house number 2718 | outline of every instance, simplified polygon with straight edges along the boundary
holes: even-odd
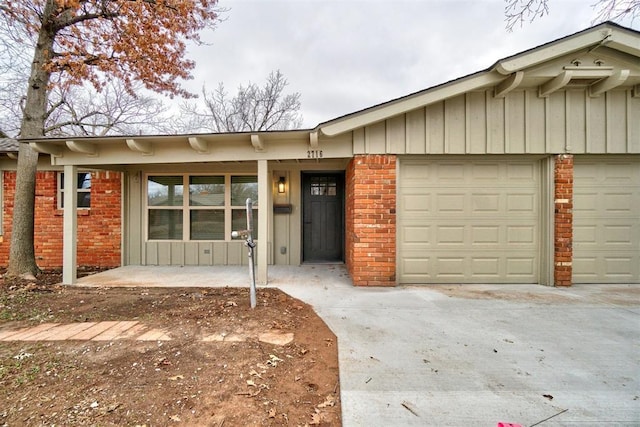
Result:
[[[307,158],[322,158],[323,156],[323,151],[321,150],[307,150]]]

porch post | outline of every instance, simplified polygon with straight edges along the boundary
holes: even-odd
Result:
[[[63,284],[67,285],[71,285],[75,283],[77,278],[77,167],[73,165],[64,165],[64,189],[63,198],[64,202],[63,221]]]
[[[257,274],[256,281],[260,284],[267,284],[268,278],[268,226],[269,204],[269,190],[271,182],[268,173],[268,164],[267,160],[258,160],[258,197],[259,203],[258,216],[257,269]]]

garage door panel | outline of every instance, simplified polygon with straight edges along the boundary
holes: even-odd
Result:
[[[417,194],[406,194],[401,196],[401,201],[400,201],[404,208],[404,211],[408,213],[415,213],[419,215],[426,213],[430,211],[430,199],[429,195]]]
[[[574,164],[574,210],[573,279],[574,283],[640,283],[640,157],[636,156],[631,159],[610,160],[602,157],[596,158],[576,158]]]
[[[536,234],[537,230],[535,226],[528,225],[526,226],[507,226],[507,244],[511,246],[512,245],[522,245],[535,246],[536,242]]]
[[[517,194],[507,194],[507,208],[508,212],[516,213],[520,214],[525,213],[529,213],[534,215],[538,212],[537,208],[538,204],[537,198],[535,194]]]
[[[399,282],[404,283],[537,283],[538,278],[539,203],[540,177],[537,162],[519,161],[510,164],[506,161],[477,160],[453,161],[419,161],[403,159],[400,163],[398,194],[399,205],[398,226]],[[421,204],[432,209],[420,209]]]

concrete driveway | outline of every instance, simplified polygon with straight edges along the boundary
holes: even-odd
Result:
[[[518,423],[523,426],[640,426],[640,285],[587,285],[564,289],[530,285],[464,285],[386,288],[354,288],[343,266],[321,265],[300,267],[273,266],[269,268],[270,284],[312,305],[338,337],[343,418],[344,426],[496,426],[500,422]],[[126,266],[81,279],[78,284],[101,286],[248,286],[247,267],[152,267]]]
[[[317,268],[307,283],[296,283],[280,278],[275,284],[286,292],[311,304],[338,337],[343,421],[345,426],[495,426],[501,421],[524,425],[640,426],[640,285],[587,285],[563,289],[529,285],[485,285],[406,287],[387,289],[353,288],[340,267]]]

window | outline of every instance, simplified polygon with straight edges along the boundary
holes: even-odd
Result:
[[[90,208],[91,188],[91,172],[77,172],[77,208],[87,209]],[[58,208],[60,209],[64,208],[64,173],[58,173]]]
[[[311,177],[311,196],[337,196],[337,181],[336,177],[326,176],[321,177]]]
[[[258,195],[257,176],[253,175],[148,175],[147,180],[148,240],[188,240],[195,241],[208,240],[229,241],[232,230],[246,230],[246,199],[251,198],[256,208],[258,204]],[[257,209],[253,209],[254,221],[253,236],[257,236]],[[186,188],[188,197],[184,197]]]

